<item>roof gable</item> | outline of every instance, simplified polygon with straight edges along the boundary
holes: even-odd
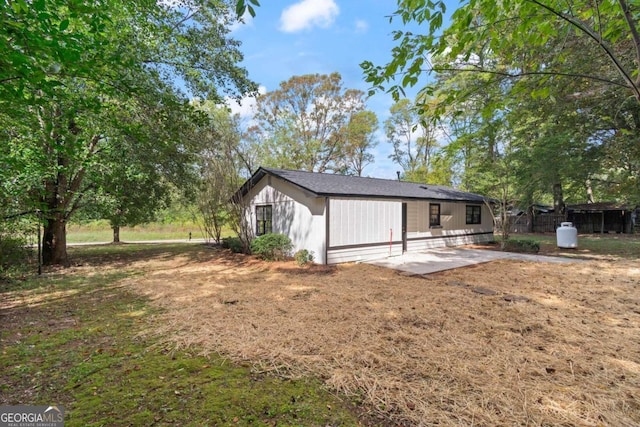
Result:
[[[444,186],[416,183],[394,180],[319,173],[268,168],[260,167],[250,179],[246,181],[236,194],[236,197],[243,196],[265,176],[269,175],[277,177],[317,196],[329,196],[371,198],[420,199],[447,201],[464,201],[481,203],[489,199],[477,194],[465,192]]]

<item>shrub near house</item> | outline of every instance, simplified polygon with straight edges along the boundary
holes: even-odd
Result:
[[[289,256],[292,248],[292,244],[290,238],[284,234],[272,233],[259,236],[251,242],[251,249],[252,253],[257,255],[266,260],[271,260],[276,261],[283,260]]]

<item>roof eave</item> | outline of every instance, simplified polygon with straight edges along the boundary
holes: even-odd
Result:
[[[248,194],[250,190],[254,187],[267,175],[273,176],[280,179],[317,197],[319,194],[312,190],[288,179],[283,176],[261,166],[256,171],[240,188],[233,196],[232,199],[236,201],[238,197],[244,198]]]
[[[455,198],[421,197],[415,196],[381,195],[362,194],[344,193],[319,192],[318,191],[317,196],[322,197],[340,197],[351,198],[374,199],[388,199],[413,200],[417,201],[424,200],[433,200],[441,202],[458,202],[481,203],[487,202],[491,203],[495,202],[494,200],[485,198],[481,199]]]

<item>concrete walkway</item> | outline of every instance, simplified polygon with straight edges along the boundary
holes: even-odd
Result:
[[[370,264],[399,270],[415,274],[427,274],[477,264],[484,263],[500,259],[511,259],[535,262],[560,263],[571,263],[582,262],[584,260],[559,257],[525,254],[479,249],[453,248],[446,247],[434,249],[417,253],[406,253],[401,256],[390,257],[383,259],[368,261],[366,262]]]

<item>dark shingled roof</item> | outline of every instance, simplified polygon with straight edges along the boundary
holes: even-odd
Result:
[[[318,196],[331,196],[369,198],[430,199],[428,200],[483,202],[488,199],[480,195],[461,191],[445,186],[407,182],[403,181],[330,174],[285,170],[260,167],[246,183],[237,191],[236,196],[244,195],[266,175],[271,175],[282,179]]]

